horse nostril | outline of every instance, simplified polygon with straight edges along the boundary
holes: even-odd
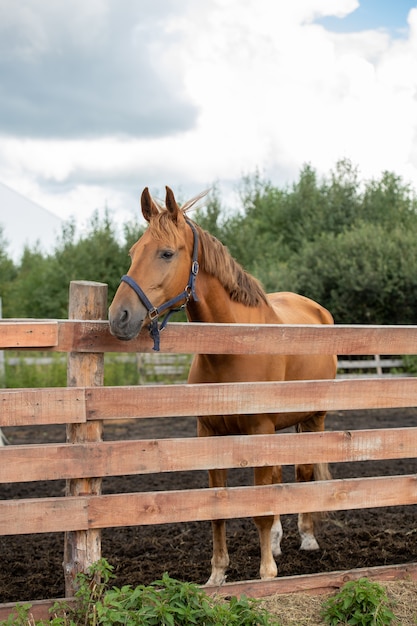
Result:
[[[120,315],[120,323],[124,325],[125,325],[128,323],[130,315],[128,310],[123,310]]]

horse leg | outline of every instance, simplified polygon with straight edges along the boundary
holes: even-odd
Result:
[[[273,523],[271,530],[271,547],[273,556],[276,557],[281,555],[281,542],[283,534],[282,525],[280,519],[280,515],[275,515]],[[281,466],[275,466],[272,470],[272,483],[275,484],[282,482],[282,470]]]
[[[300,549],[311,551],[319,549],[319,545],[316,539],[314,526],[318,515],[313,513],[300,513],[298,517],[298,528],[301,540]],[[296,478],[297,482],[308,482],[314,480],[330,480],[331,476],[327,464],[324,463],[320,464],[302,464],[296,466]],[[319,412],[312,418],[304,423],[298,424],[297,428],[297,432],[316,432],[324,430],[324,421],[326,414],[325,412]]]
[[[298,529],[301,540],[300,550],[319,550],[319,545],[315,537],[314,530],[314,515],[311,513],[299,513],[298,518]],[[296,478],[297,482],[308,482],[314,480],[314,466],[311,464],[307,465],[296,465]]]
[[[212,568],[210,577],[207,582],[207,585],[220,586],[225,582],[226,576],[225,572],[229,564],[229,558],[226,540],[226,524],[225,520],[212,520],[213,553],[211,562]],[[217,469],[215,470],[209,470],[209,487],[224,487],[226,484],[227,471],[223,469]]]
[[[271,531],[275,521],[277,524],[275,530],[279,532],[280,521],[276,522],[273,515],[256,517],[255,516],[254,521],[257,527],[260,543],[261,560],[260,567],[260,575],[261,579],[275,578],[278,572],[276,563],[273,556],[272,549],[272,538]],[[255,485],[265,485],[272,484],[273,471],[270,466],[265,468],[254,468],[254,479]]]

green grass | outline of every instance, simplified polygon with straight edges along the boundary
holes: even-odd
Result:
[[[0,386],[12,388],[65,387],[67,383],[67,355],[64,353],[40,351],[18,351],[14,350],[5,352],[5,375],[4,380],[0,381]],[[169,373],[169,365],[166,374],[160,372],[161,368],[151,359],[152,355],[146,355],[147,359],[137,360],[134,355],[107,353],[104,360],[104,384],[109,386],[133,385],[159,382],[164,383],[176,382],[180,379],[185,381],[191,357],[185,361],[179,354],[170,365],[182,371],[175,374]]]
[[[8,351],[5,355],[5,379],[2,384],[8,388],[26,388],[49,387],[59,387],[66,386],[66,359],[64,355],[58,353],[19,351]]]

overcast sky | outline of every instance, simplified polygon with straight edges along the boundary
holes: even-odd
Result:
[[[350,158],[363,178],[379,176],[383,170],[394,171],[417,188],[417,0],[112,0],[0,0],[0,181],[64,219],[72,215],[80,219],[107,205],[121,220],[138,210],[138,197],[146,185],[159,197],[167,183],[184,199],[217,182],[227,195],[244,175],[258,169],[275,184],[284,185],[296,179],[303,164],[308,163],[326,175],[340,158]]]

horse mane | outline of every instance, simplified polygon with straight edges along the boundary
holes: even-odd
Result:
[[[218,279],[232,300],[249,307],[255,307],[268,302],[266,294],[261,284],[257,279],[247,272],[243,268],[231,255],[227,247],[216,238],[193,221],[192,222],[198,233],[201,250],[199,257],[200,268],[207,273]],[[152,219],[152,235],[159,239],[173,238],[178,243],[178,230],[172,227],[172,220],[162,201],[154,201],[160,212]],[[199,200],[207,194],[207,190],[187,201],[180,209],[186,219],[192,221],[185,215]]]
[[[267,296],[259,281],[245,270],[231,255],[228,249],[215,237],[193,222],[199,234],[201,249],[201,258],[200,262],[201,268],[209,274],[217,278],[231,298],[231,300],[250,307],[256,307],[263,303],[267,303]]]

